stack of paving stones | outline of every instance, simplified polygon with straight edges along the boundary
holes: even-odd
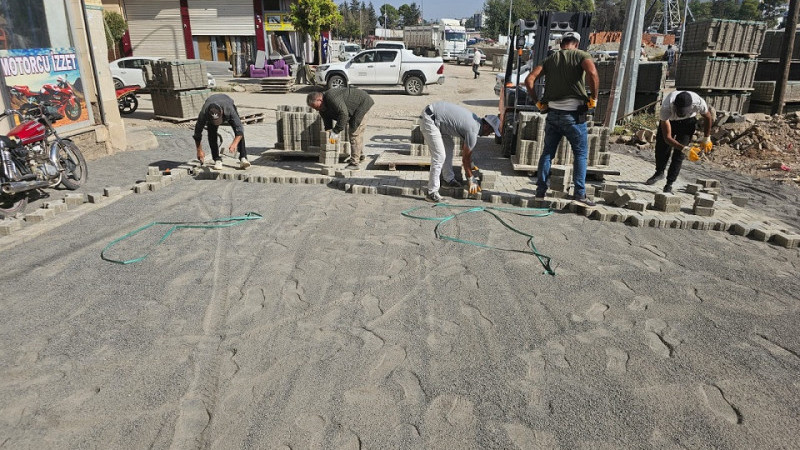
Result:
[[[747,112],[758,63],[756,57],[761,51],[767,24],[763,22],[712,19],[687,24],[683,50],[677,66],[675,89],[696,91],[708,104],[720,112],[741,114]]]
[[[324,125],[321,116],[314,110],[307,106],[298,106],[278,105],[276,113],[276,120],[278,141],[275,145],[275,149],[285,152],[296,152],[300,154],[318,155],[320,163],[331,166],[337,163],[341,154],[350,155],[350,146],[347,127],[339,136],[338,141],[334,144],[328,143],[328,136],[324,129]]]
[[[750,112],[771,113],[771,103],[774,93],[774,84],[781,79],[782,71],[781,61],[782,55],[780,54],[786,30],[766,30],[764,44],[759,55],[759,64],[755,75],[756,89],[750,103]],[[793,51],[790,63],[789,80],[786,91],[784,112],[800,111],[800,93],[796,92],[794,87],[800,79],[800,31],[796,31],[795,36]],[[760,82],[768,82],[770,86],[757,84]]]
[[[412,156],[431,156],[428,147],[424,141],[424,137],[420,129],[420,118],[415,118],[413,124],[411,135],[411,143],[409,149],[409,154]],[[445,145],[453,145],[453,157],[459,157],[461,153],[462,142],[461,138],[446,135],[442,135],[442,140]]]
[[[661,99],[667,77],[668,67],[666,62],[640,62],[637,78],[636,91],[633,111],[648,107],[642,111],[653,112]],[[613,86],[613,78],[616,61],[597,61],[596,65],[599,78],[599,91],[593,120],[599,123],[604,121],[611,90]]]
[[[521,112],[516,145],[516,152],[512,157],[512,163],[515,170],[530,171],[535,171],[544,146],[545,124],[546,115],[535,112]],[[610,155],[608,151],[609,129],[590,123],[588,129],[588,154],[587,167],[607,166],[610,162]],[[557,165],[572,165],[572,154],[571,147],[566,138],[562,138],[552,164]]]
[[[777,81],[754,81],[754,90],[752,94],[749,108],[749,112],[771,114],[773,102]],[[785,113],[800,111],[800,81],[788,81],[785,90],[784,103],[785,101],[784,111]]]
[[[210,91],[207,87],[208,81],[205,62],[198,60],[157,60],[152,67],[152,74],[148,72],[147,86],[151,91],[154,113],[157,118],[176,119],[193,119],[197,117],[205,101],[210,96]]]

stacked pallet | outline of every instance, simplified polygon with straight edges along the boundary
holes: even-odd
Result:
[[[766,28],[766,23],[760,22],[711,19],[687,24],[682,55],[678,62],[676,74],[676,89],[693,91],[700,95],[712,107],[721,112],[740,114],[746,112],[752,90],[758,62],[755,58],[760,52],[763,45]]]
[[[655,107],[660,100],[665,85],[668,67],[666,62],[640,62],[637,78],[636,91],[633,110],[642,109],[649,112],[655,111]],[[613,78],[616,61],[597,61],[596,66],[599,78],[599,90],[595,112],[593,120],[597,122],[603,122],[605,115],[613,83]]]
[[[347,136],[347,129],[341,133],[334,149],[330,149],[327,134],[324,129],[324,123],[319,113],[307,106],[300,106],[278,105],[276,113],[276,120],[278,141],[275,145],[275,149],[281,151],[282,154],[294,154],[302,156],[318,156],[322,159],[324,153],[336,150],[340,154],[350,154],[350,146]]]
[[[536,112],[521,112],[516,146],[517,151],[512,157],[512,164],[515,170],[526,171],[535,171],[544,146],[545,128],[546,115]],[[601,168],[610,164],[610,155],[608,151],[609,129],[605,127],[591,126],[588,129],[588,150],[587,167]],[[557,165],[571,165],[573,156],[570,144],[566,138],[562,138],[552,164]]]
[[[269,93],[284,94],[292,92],[294,89],[294,85],[295,81],[293,77],[265,77],[267,78],[262,78],[260,84],[262,93]]]
[[[193,119],[197,117],[205,101],[210,96],[210,91],[207,87],[208,80],[206,66],[202,60],[159,60],[154,62],[151,72],[146,70],[147,78],[147,85],[151,92],[154,113],[156,118],[174,121],[180,121]]]
[[[772,105],[776,84],[781,78],[781,50],[786,30],[768,30],[765,34],[764,46],[759,56],[759,63],[755,78],[754,91],[750,105],[750,112],[771,113]],[[794,45],[790,65],[789,80],[786,87],[784,101],[785,101],[784,112],[792,112],[800,110],[800,92],[798,92],[798,84],[800,84],[800,32],[796,32]]]

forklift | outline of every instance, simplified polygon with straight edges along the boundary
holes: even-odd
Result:
[[[583,12],[557,12],[543,11],[538,14],[538,20],[519,19],[514,25],[509,40],[509,44],[504,82],[501,87],[499,109],[502,127],[502,136],[495,141],[501,144],[504,156],[509,157],[516,153],[517,134],[519,113],[525,111],[539,112],[531,100],[524,85],[524,77],[548,56],[552,43],[566,31],[575,31],[582,37],[578,49],[587,50],[589,45],[589,36],[592,14]],[[544,77],[540,77],[534,87],[540,99],[544,91]]]

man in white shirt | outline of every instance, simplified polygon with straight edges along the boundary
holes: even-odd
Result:
[[[713,148],[710,138],[711,127],[714,119],[710,109],[704,100],[694,92],[686,91],[674,91],[666,96],[663,100],[659,115],[660,122],[656,137],[655,157],[656,161],[656,172],[644,184],[651,185],[664,178],[664,171],[669,163],[666,178],[666,184],[663,189],[664,192],[671,193],[673,184],[676,180],[680,171],[683,160],[690,151],[690,144],[697,127],[697,114],[701,114],[705,119],[702,147],[703,151],[708,152]]]
[[[483,57],[482,53],[479,49],[475,48],[472,62],[472,66],[474,75],[474,79],[478,78],[480,76],[479,69],[480,62]]]

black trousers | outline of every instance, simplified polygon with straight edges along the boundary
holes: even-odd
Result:
[[[656,169],[656,174],[663,174],[669,163],[666,179],[666,184],[672,184],[678,177],[683,161],[685,157],[682,152],[682,148],[675,148],[670,146],[665,140],[660,125],[657,130],[655,151]],[[690,143],[696,130],[698,120],[694,117],[681,120],[670,120],[671,132],[673,138],[684,146]]]
[[[221,160],[219,149],[218,126],[212,125],[207,125],[209,147],[211,148],[212,157],[214,161]],[[238,144],[237,149],[239,153],[239,158],[247,158],[244,135]]]

